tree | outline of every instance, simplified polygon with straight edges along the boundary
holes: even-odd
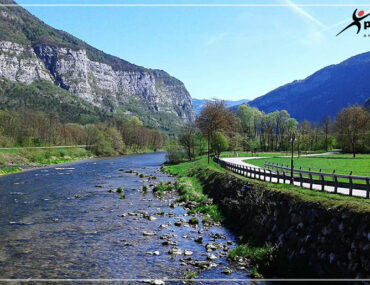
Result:
[[[220,132],[215,132],[212,139],[211,144],[212,149],[216,155],[220,155],[222,151],[226,151],[229,147],[229,145],[226,137]]]
[[[221,102],[212,103],[208,103],[197,118],[196,123],[199,128],[203,134],[207,139],[208,163],[210,159],[210,143],[212,139],[214,134],[216,131],[233,132],[237,125],[237,121],[234,115],[230,111],[226,109],[225,104],[222,100]]]
[[[111,143],[114,150],[120,154],[123,154],[124,152],[125,146],[121,136],[117,129],[113,128],[115,127],[111,127],[106,130],[107,135],[111,138]]]
[[[143,126],[143,122],[137,117],[136,116],[132,116],[129,121],[129,124],[134,127],[139,127]]]
[[[243,104],[239,106],[237,110],[237,115],[239,119],[240,119],[242,132],[249,137],[251,137],[252,133],[252,129],[254,125],[254,117],[253,110],[250,106],[246,104]]]
[[[335,125],[339,132],[339,136],[338,138],[342,143],[342,145],[349,144],[350,146],[350,151],[352,152],[354,159],[356,156],[356,145],[360,137],[365,134],[369,126],[369,115],[364,108],[357,105],[342,109],[338,116],[336,120]]]
[[[331,121],[331,120],[330,116],[327,116],[323,121],[322,125],[325,136],[325,150],[327,153],[328,149],[328,138],[329,128]]]
[[[232,136],[229,140],[230,150],[234,151],[234,156],[236,156],[236,152],[241,150],[243,146],[243,138],[240,134],[236,132]]]
[[[189,160],[190,160],[194,157],[195,139],[196,128],[194,124],[189,124],[184,127],[184,130],[181,135],[180,133],[179,140],[180,145],[184,147],[186,151]]]

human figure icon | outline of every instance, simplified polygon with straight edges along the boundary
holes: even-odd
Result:
[[[361,29],[361,25],[360,21],[361,21],[370,15],[370,13],[363,15],[365,14],[363,10],[362,10],[357,13],[357,9],[355,9],[352,16],[353,20],[354,21],[350,24],[340,32],[337,35],[337,36],[349,28],[353,26],[357,26],[358,30],[357,29],[357,34],[359,33]]]

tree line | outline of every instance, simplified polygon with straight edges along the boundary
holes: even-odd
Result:
[[[91,150],[97,155],[107,156],[121,154],[147,151],[151,150],[156,151],[162,147],[166,138],[160,131],[144,127],[142,121],[133,115],[130,119],[114,118],[92,124],[83,125],[75,123],[68,123],[63,121],[56,112],[44,113],[46,112],[20,111],[0,111],[0,147],[12,147],[17,146],[21,147],[36,146],[75,145],[88,145]]]
[[[318,150],[327,151],[338,148],[345,152],[353,153],[354,158],[357,152],[370,152],[369,110],[357,105],[345,108],[333,119],[326,117],[320,122],[312,123],[307,120],[300,122],[290,117],[289,113],[285,110],[266,113],[246,104],[239,106],[235,115],[225,107],[224,102],[220,101],[207,104],[196,119],[195,123],[187,125],[178,137],[177,146],[173,146],[168,153],[168,158],[174,162],[179,161],[185,157],[190,160],[199,155],[207,153],[209,158],[210,154],[218,155],[223,151],[249,151],[253,152],[262,151],[287,151],[291,149],[292,140],[299,155],[303,151],[314,151]]]

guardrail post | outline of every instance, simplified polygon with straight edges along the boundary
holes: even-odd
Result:
[[[303,177],[301,172],[299,173],[300,179],[300,187],[303,188]]]
[[[266,181],[266,169],[264,167],[263,171],[264,169],[264,181]]]
[[[321,191],[324,191],[325,182],[324,177],[324,175],[320,175],[321,177],[321,185],[322,183],[321,187]]]
[[[269,168],[270,174],[270,182],[272,182],[272,172]]]
[[[334,193],[337,193],[338,184],[338,180],[336,175],[333,176],[334,182]]]
[[[367,189],[366,198],[369,199],[370,197],[370,191],[369,178],[366,178]]]
[[[312,178],[312,174],[309,174],[310,182],[310,190],[312,190],[313,182]]]
[[[285,184],[286,177],[285,172],[283,169],[283,184]]]
[[[352,179],[351,174],[352,176],[352,170],[349,175],[349,182],[350,186],[349,191],[349,196],[352,196],[353,192],[353,186]]]
[[[279,183],[279,177],[280,179],[279,171],[277,169],[277,183]]]

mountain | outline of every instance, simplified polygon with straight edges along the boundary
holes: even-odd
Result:
[[[369,96],[370,78],[370,52],[366,52],[352,57],[336,65],[331,65],[320,70],[303,80],[297,80],[276,89],[263,96],[259,97],[248,103],[251,106],[258,108],[266,113],[284,109],[288,111],[290,115],[300,121],[307,120],[314,122],[318,122],[328,115],[335,117],[341,109],[354,104],[364,105],[365,101]]]
[[[214,98],[210,99],[199,99],[193,98],[192,101],[193,106],[196,114],[198,115],[207,103],[218,101],[219,100]],[[235,101],[229,100],[224,100],[226,107],[229,108],[238,105],[247,103],[251,100],[245,99],[240,100]]]
[[[84,101],[90,110],[98,109],[105,114],[115,114],[123,116],[137,115],[148,126],[162,129],[168,131],[179,128],[185,123],[193,121],[195,117],[191,97],[182,82],[161,70],[144,68],[103,52],[91,46],[79,39],[63,31],[55,29],[42,22],[20,6],[14,7],[0,6],[0,77],[7,80],[0,81],[0,90],[5,90],[3,84],[9,85],[9,81],[21,85],[20,89],[27,89],[28,95],[37,97],[44,96],[37,92],[32,93],[32,84],[51,86],[50,83]],[[4,98],[10,95],[1,92],[0,108],[11,109],[12,104],[4,105],[4,101],[14,101],[14,96],[8,100]],[[17,4],[11,0],[0,0],[0,4]],[[28,108],[40,109],[40,106],[31,105],[32,100],[28,100]],[[67,93],[53,89],[61,96],[56,98],[65,97]],[[53,106],[45,104],[46,111]],[[51,100],[57,105],[59,100]]]

